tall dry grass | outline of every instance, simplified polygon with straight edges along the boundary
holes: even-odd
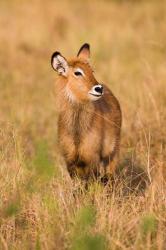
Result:
[[[165,166],[166,154],[165,150],[166,94],[166,1],[96,1],[53,1],[31,0],[27,1],[11,0],[1,0],[0,5],[0,155],[1,162],[0,171],[0,249],[13,249],[17,250],[28,249],[69,249],[73,250],[136,249],[166,249],[166,203]],[[108,84],[121,103],[123,118],[121,153],[121,158],[119,168],[110,186],[105,188],[98,183],[91,183],[88,190],[84,190],[79,180],[71,181],[65,169],[62,165],[56,143],[56,112],[54,92],[54,82],[56,77],[50,66],[50,56],[54,50],[60,50],[66,57],[73,56],[84,42],[90,42],[92,49],[92,63],[95,68],[95,74],[100,81]]]

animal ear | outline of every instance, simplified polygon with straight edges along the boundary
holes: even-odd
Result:
[[[51,64],[54,70],[58,72],[60,75],[67,76],[68,71],[69,67],[66,59],[58,52],[54,52],[51,58]]]
[[[91,59],[90,58],[90,45],[86,43],[84,44],[83,44],[79,51],[77,55],[77,57],[87,60]]]

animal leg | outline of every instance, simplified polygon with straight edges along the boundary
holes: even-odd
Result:
[[[103,161],[104,173],[104,174],[101,179],[101,181],[105,184],[107,184],[108,180],[110,180],[114,173],[117,166],[118,160],[118,158],[116,154],[113,159],[109,159],[109,156],[107,161]]]

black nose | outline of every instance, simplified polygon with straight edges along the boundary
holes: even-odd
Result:
[[[96,92],[102,94],[103,92],[103,86],[99,85],[101,86],[96,86],[94,89]]]

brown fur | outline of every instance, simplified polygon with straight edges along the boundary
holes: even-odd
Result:
[[[78,58],[68,61],[69,67],[68,77],[60,76],[56,82],[57,99],[59,112],[58,129],[58,139],[61,151],[66,163],[68,171],[71,177],[78,176],[84,179],[88,179],[90,177],[95,177],[109,175],[113,173],[116,167],[118,158],[120,138],[121,118],[121,112],[119,104],[117,100],[107,86],[103,85],[104,89],[104,94],[98,101],[92,101],[87,98],[87,93],[94,85],[98,84],[93,74],[91,67],[87,61],[77,57]],[[78,67],[84,70],[85,76],[84,78],[76,78],[73,73],[73,69]],[[75,97],[72,101],[66,93],[68,91]]]

